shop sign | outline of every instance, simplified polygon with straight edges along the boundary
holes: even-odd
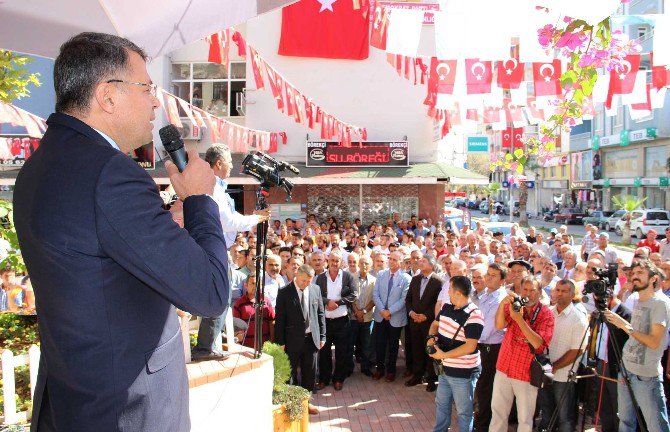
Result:
[[[659,180],[659,186],[669,187],[669,178],[667,177],[660,177]]]
[[[434,12],[438,11],[440,10],[439,3],[409,3],[401,1],[380,1],[379,4],[384,7],[392,14],[393,9],[407,9],[424,11],[423,25],[434,25]],[[373,20],[374,10],[371,6],[370,21],[371,23]],[[371,5],[375,5],[372,1]]]
[[[640,177],[635,177],[634,180],[634,187],[640,187],[642,183],[642,181]]]
[[[510,185],[509,181],[505,180],[502,183],[502,187],[507,188],[511,187],[510,186]]]
[[[603,178],[603,187],[605,188],[609,188],[610,186],[610,180],[609,178],[605,178],[604,180]]]
[[[10,136],[4,136],[0,137],[0,165],[5,166],[22,166],[27,158],[37,149],[40,143],[40,139],[31,137],[24,135],[14,135]]]
[[[567,181],[563,180],[544,180],[542,183],[542,188],[547,189],[567,189]]]
[[[369,141],[354,144],[350,147],[344,147],[338,142],[314,141],[307,141],[307,150],[306,167],[405,167],[409,166],[408,155],[408,141],[385,142]]]
[[[487,136],[470,136],[467,138],[468,146],[468,152],[474,153],[476,152],[485,153],[489,153],[489,141]]]
[[[633,131],[623,130],[620,134],[600,137],[597,145],[595,140],[592,139],[592,147],[595,151],[600,147],[604,147],[617,145],[626,146],[631,142],[635,142],[654,139],[657,135],[656,128],[648,128]]]
[[[572,182],[572,184],[571,188],[574,189],[591,189],[591,182],[583,181],[574,181],[576,182]]]

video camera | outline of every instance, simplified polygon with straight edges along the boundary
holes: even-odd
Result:
[[[268,188],[276,186],[282,188],[287,194],[289,198],[291,194],[294,184],[287,179],[281,177],[281,172],[287,169],[296,174],[299,174],[299,170],[289,163],[277,160],[265,153],[258,151],[252,151],[246,156],[242,162],[242,173],[253,176],[260,181],[262,187]]]
[[[529,301],[529,299],[527,298],[517,296],[512,302],[511,305],[512,309],[516,312],[520,312],[521,308],[525,306]]]
[[[600,311],[607,309],[610,297],[612,296],[618,275],[618,264],[614,263],[610,263],[606,269],[601,269],[593,268],[593,271],[597,278],[596,280],[591,280],[586,282],[582,293],[585,296],[589,294],[593,294],[596,308]]]

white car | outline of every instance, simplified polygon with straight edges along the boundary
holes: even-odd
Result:
[[[670,212],[663,209],[640,209],[631,212],[630,228],[631,234],[640,239],[645,238],[650,229],[655,229],[659,235],[664,235],[665,230],[670,223]],[[617,223],[616,221],[615,230],[618,235],[623,235],[623,232],[626,221],[623,216]]]
[[[605,220],[604,226],[602,228],[606,231],[611,231],[615,229],[616,223],[628,212],[625,210],[618,210],[615,212]]]
[[[506,222],[490,222],[485,224],[485,229],[494,233],[497,232],[501,232],[505,235],[511,234],[511,228],[514,223]]]

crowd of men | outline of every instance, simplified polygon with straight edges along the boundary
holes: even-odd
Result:
[[[586,235],[577,244],[564,225],[546,235],[531,227],[526,234],[515,224],[508,234],[487,231],[483,225],[454,231],[440,221],[412,217],[403,221],[397,212],[386,221],[363,227],[360,220],[338,222],[332,217],[322,222],[312,213],[305,220],[270,220],[266,210],[249,216],[238,215],[225,191],[225,179],[233,166],[226,146],[213,146],[205,157],[219,177],[221,220],[229,249],[233,316],[238,317],[235,333],[241,343],[253,347],[256,278],[257,239],[252,228],[258,221],[269,220],[264,269],[263,341],[272,340],[285,348],[292,365],[292,382],[314,392],[332,385],[339,392],[360,363],[360,372],[375,381],[396,382],[399,347],[404,350],[404,384],[409,387],[426,384],[425,391],[436,392],[436,432],[449,430],[454,404],[460,430],[506,431],[510,422],[517,422],[519,432],[543,429],[573,431],[577,423],[578,388],[574,372],[594,362],[599,375],[613,379],[590,380],[597,397],[588,398],[597,422],[606,430],[636,430],[637,415],[621,374],[626,372],[648,430],[669,431],[663,380],[670,314],[670,247],[667,238],[659,242],[653,230],[639,243],[632,261],[625,261],[609,243],[609,234],[586,224]],[[214,338],[223,325],[223,317],[203,318],[193,359],[223,358],[227,354],[215,351]],[[531,382],[531,362],[538,353],[548,355],[553,385],[540,389]],[[608,267],[619,265],[605,291],[582,295],[588,281],[604,281]],[[319,413],[312,405],[309,413]]]

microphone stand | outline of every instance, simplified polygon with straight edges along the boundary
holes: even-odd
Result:
[[[255,323],[254,340],[254,358],[258,359],[262,356],[263,334],[263,311],[265,304],[265,277],[267,236],[269,225],[267,220],[258,224],[256,230],[256,254],[255,258],[256,278],[255,303],[255,314],[254,319]],[[266,185],[261,184],[257,192],[256,210],[262,210],[268,207],[266,199],[269,195],[269,189]]]

